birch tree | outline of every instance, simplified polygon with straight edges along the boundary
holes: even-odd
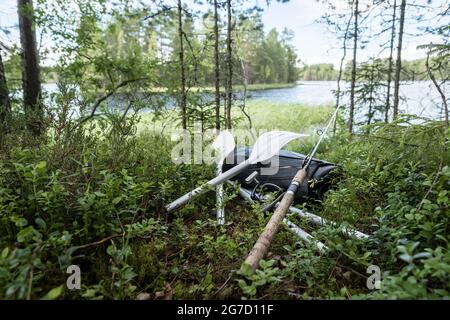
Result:
[[[394,121],[398,117],[399,98],[400,79],[401,67],[401,61],[402,45],[404,29],[405,14],[406,8],[406,0],[402,0],[400,7],[399,33],[398,36],[397,52],[396,67],[395,73],[394,90],[394,96],[393,115]]]
[[[0,48],[0,138],[4,134],[7,129],[7,119],[9,116],[11,107],[10,102],[9,92],[6,79],[5,71],[2,58],[2,53]]]
[[[390,95],[392,78],[393,64],[393,55],[395,35],[396,16],[397,4],[396,0],[394,0],[394,1],[392,9],[391,34],[390,39],[389,56],[388,60],[387,83],[387,89],[386,100],[385,115],[384,119],[385,123],[388,123],[389,112],[390,108]]]
[[[227,129],[231,129],[231,118],[232,96],[233,95],[232,88],[233,71],[232,50],[232,13],[231,0],[227,0],[227,59],[227,73],[226,104],[226,125]]]
[[[350,105],[348,125],[348,129],[350,133],[353,133],[354,116],[355,108],[355,94],[356,72],[356,59],[357,55],[358,37],[358,19],[359,11],[358,13],[359,0],[354,0],[354,19],[353,42],[353,52],[352,67],[351,74],[350,97]]]

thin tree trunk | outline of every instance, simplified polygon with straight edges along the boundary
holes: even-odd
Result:
[[[187,123],[186,100],[186,79],[185,72],[184,49],[184,40],[182,14],[182,7],[181,0],[178,0],[178,33],[180,44],[179,54],[180,72],[180,84],[181,88],[180,97],[180,105],[182,116],[182,128],[187,130]]]
[[[369,105],[368,116],[367,125],[370,125],[372,120],[373,114],[373,110],[372,112],[373,106],[373,99],[374,81],[374,67],[372,64],[370,71],[370,79],[369,77],[370,83],[370,88],[369,101]]]
[[[346,57],[347,51],[347,46],[348,34],[353,16],[353,10],[351,10],[351,14],[346,26],[345,35],[344,33],[343,50],[343,55],[341,58],[338,76],[337,80],[337,84],[336,103],[335,108],[338,108],[340,105],[341,89],[340,85],[343,72],[344,61]],[[337,116],[336,116],[334,121],[333,128],[333,134],[334,136],[336,132],[337,120]],[[352,2],[352,6],[353,8],[353,4]]]
[[[354,36],[353,34],[354,42],[353,52],[352,69],[351,75],[350,102],[350,111],[348,127],[350,133],[353,133],[354,112],[355,106],[355,94],[356,72],[356,58],[357,54],[358,34],[358,7],[359,1],[357,0],[355,2],[354,17],[355,15],[354,26]]]
[[[445,95],[443,91],[437,82],[437,81],[430,67],[429,62],[430,54],[428,51],[426,62],[426,66],[428,74],[435,87],[440,95],[443,102],[444,110],[444,116],[445,122],[448,127],[449,124],[449,114],[447,100]]]
[[[215,74],[215,121],[216,129],[220,131],[220,74],[219,53],[219,39],[218,16],[218,5],[217,0],[214,0],[214,52]]]
[[[400,7],[400,20],[398,40],[397,53],[396,67],[394,87],[394,99],[393,114],[393,118],[396,119],[398,115],[399,99],[400,78],[401,66],[401,60],[402,42],[403,38],[404,24],[406,4],[406,0],[402,0]]]
[[[8,90],[4,67],[1,54],[1,48],[0,51],[0,135],[4,134],[7,130],[7,120],[10,114],[11,105],[10,103],[9,90]]]
[[[20,36],[20,40],[22,49],[21,55],[22,61],[22,78],[23,98],[24,108],[28,118],[28,128],[35,135],[40,135],[43,131],[43,123],[42,119],[43,113],[41,102],[41,86],[39,60],[36,41],[36,34],[32,19],[33,9],[33,5],[32,0],[18,0],[18,9]]]
[[[227,96],[226,117],[226,121],[227,129],[231,129],[231,117],[232,95],[232,80],[233,76],[232,57],[232,34],[231,36],[232,28],[232,19],[231,4],[231,0],[227,0],[227,68],[228,72],[227,73]]]
[[[256,140],[256,137],[254,136],[253,129],[252,121],[251,117],[246,110],[246,101],[248,82],[248,77],[247,72],[245,68],[245,64],[242,58],[240,61],[243,77],[243,89],[244,87],[243,94],[243,99],[241,109],[242,112],[247,119],[249,124],[249,131],[253,139]]]
[[[394,45],[395,33],[396,11],[397,5],[396,0],[394,0],[393,10],[392,21],[391,33],[390,46],[390,52],[388,62],[388,68],[387,89],[387,93],[385,111],[385,123],[388,123],[389,112],[390,108],[390,93],[392,77],[393,61],[393,53]]]

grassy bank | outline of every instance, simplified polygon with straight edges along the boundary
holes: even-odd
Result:
[[[253,127],[260,129],[274,130],[276,129],[297,132],[309,131],[309,128],[316,127],[323,125],[328,119],[333,110],[331,106],[325,106],[321,105],[317,106],[307,106],[296,103],[277,103],[266,101],[259,101],[251,100],[247,102],[246,109],[252,120]],[[248,127],[248,121],[239,109],[235,107],[234,115],[242,118],[242,120],[239,124],[239,128]]]
[[[303,132],[316,127],[323,125],[327,120],[332,111],[332,106],[307,106],[296,103],[276,103],[268,101],[262,101],[250,100],[247,101],[245,110],[251,118],[253,128],[257,129],[276,130],[274,129],[298,132]],[[153,113],[148,113],[142,114],[138,127],[138,132],[142,132],[148,130],[161,133],[162,132],[169,133],[175,130],[178,124],[174,119],[179,115],[175,110],[170,110],[166,112],[163,118],[157,116]],[[232,116],[237,122],[234,128],[239,129],[249,129],[249,124],[248,120],[240,108],[235,106],[232,110]]]
[[[276,103],[268,101],[263,101],[249,100],[246,105],[245,112],[250,116],[253,135],[255,137],[264,132],[275,130],[280,130],[305,133],[311,135],[300,142],[296,141],[287,145],[286,149],[293,150],[305,153],[313,142],[317,140],[317,129],[323,127],[333,111],[332,107],[323,105],[315,106],[307,106],[295,103]],[[153,113],[145,113],[140,116],[140,120],[137,124],[137,132],[141,134],[159,134],[169,135],[176,132],[179,125],[177,118],[179,116],[177,112],[173,110],[169,110],[162,119]],[[233,128],[233,134],[238,144],[244,146],[248,146],[254,143],[253,136],[249,133],[250,123],[247,117],[238,106],[234,106],[232,110],[232,117],[236,121]]]

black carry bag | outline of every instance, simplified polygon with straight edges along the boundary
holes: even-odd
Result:
[[[305,163],[305,155],[298,153],[282,150],[279,154],[278,163],[272,159],[265,163],[259,163],[251,165],[231,180],[241,183],[242,187],[255,190],[261,189],[271,192],[281,190],[286,191],[298,170],[302,168]],[[317,200],[322,199],[324,193],[330,189],[342,172],[336,164],[313,158],[307,171],[308,176],[298,190],[294,201],[298,203],[309,198]],[[250,148],[242,148],[234,151],[234,157],[229,156],[222,167],[223,172],[233,167],[248,158],[251,152]]]

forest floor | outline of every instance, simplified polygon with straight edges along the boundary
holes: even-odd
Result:
[[[321,202],[301,205],[316,214],[336,222],[336,226],[316,228],[296,217],[289,217],[327,246],[329,250],[319,253],[312,245],[303,243],[284,227],[280,228],[267,256],[256,274],[250,275],[239,269],[271,214],[262,214],[259,205],[249,205],[237,197],[237,189],[226,186],[226,225],[217,227],[215,220],[215,196],[211,193],[201,196],[170,216],[164,212],[164,205],[214,176],[214,166],[183,164],[177,165],[172,162],[171,151],[175,144],[169,137],[170,130],[160,130],[174,122],[150,121],[151,115],[145,114],[135,126],[138,132],[124,137],[112,130],[102,138],[93,132],[79,131],[62,136],[55,134],[52,142],[41,148],[11,147],[0,157],[0,298],[133,299],[140,293],[148,293],[151,299],[205,299],[228,298],[274,299],[361,298],[438,298],[450,295],[449,210],[450,156],[446,148],[450,130],[441,122],[430,122],[420,125],[411,124],[407,117],[387,125],[377,123],[350,137],[345,132],[344,124],[339,120],[336,136],[327,138],[319,149],[317,157],[341,165],[343,176]],[[248,107],[255,128],[310,132],[313,136],[300,145],[290,144],[292,150],[307,153],[317,136],[313,133],[329,118],[331,107],[309,107],[249,102]],[[81,266],[82,290],[66,290],[66,267],[73,264]],[[368,266],[377,266],[383,275],[381,289],[367,288]],[[351,226],[372,236],[369,240],[352,239],[342,235],[342,228]],[[248,128],[246,118],[237,127]]]

